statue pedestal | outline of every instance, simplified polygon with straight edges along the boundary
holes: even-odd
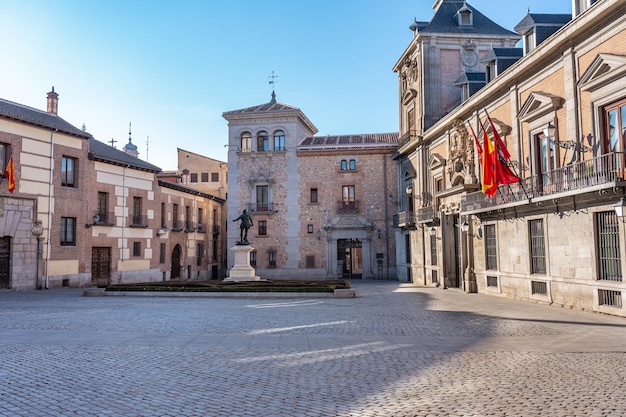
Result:
[[[234,253],[234,266],[230,270],[228,278],[224,279],[224,281],[232,281],[236,282],[245,281],[261,281],[260,277],[255,275],[255,269],[250,264],[250,253],[255,249],[248,244],[238,244],[231,248]]]

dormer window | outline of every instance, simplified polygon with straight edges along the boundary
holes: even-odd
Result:
[[[457,12],[458,25],[461,26],[473,26],[473,15],[471,10],[467,5],[465,2],[462,7]]]

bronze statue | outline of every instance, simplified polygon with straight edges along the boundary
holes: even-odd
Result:
[[[233,220],[235,222],[239,220],[240,222],[240,244],[249,244],[247,237],[248,231],[251,226],[253,226],[253,222],[251,216],[246,212],[248,211],[244,209],[241,215],[237,218]]]

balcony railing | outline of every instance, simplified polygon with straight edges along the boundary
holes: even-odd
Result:
[[[220,229],[220,225],[214,225],[212,226],[213,234],[215,235],[219,235],[221,231]]]
[[[507,185],[501,185],[494,197],[488,197],[481,192],[472,193],[462,197],[461,208],[462,212],[478,211],[508,204],[527,201],[547,196],[574,192],[626,180],[626,173],[623,153],[610,153],[601,156],[574,163],[570,165],[556,169],[547,173],[526,178],[518,183]]]
[[[415,213],[411,211],[404,211],[397,213],[394,217],[394,227],[404,228],[405,227],[411,227],[415,225]]]
[[[414,140],[418,137],[417,132],[418,131],[412,130],[411,130],[402,135],[399,139],[398,148],[401,148],[407,144]]]
[[[184,228],[184,221],[178,220],[173,220],[172,223],[172,231],[182,231]]]
[[[188,233],[194,232],[195,230],[195,223],[192,221],[187,220],[187,221],[184,222],[184,231]]]
[[[143,215],[133,214],[130,219],[130,223],[129,227],[138,227],[138,228],[142,227],[146,227],[148,226],[147,217],[146,215]]]
[[[359,202],[360,201],[357,200],[353,201],[338,201],[337,208],[337,212],[340,214],[358,213],[359,211]]]
[[[253,212],[264,213],[275,212],[273,203],[249,203],[248,206],[248,211]]]
[[[116,218],[113,212],[99,212],[94,216],[93,221],[94,219],[93,225],[96,226],[111,226],[115,224],[115,222],[114,224]]]

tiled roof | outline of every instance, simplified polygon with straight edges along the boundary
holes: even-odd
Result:
[[[384,146],[397,146],[399,135],[398,133],[384,133],[380,134],[361,134],[351,135],[329,136],[313,136],[307,137],[302,141],[298,147],[299,150],[303,150],[343,148],[347,147],[354,148],[360,148]]]
[[[516,33],[503,28],[485,16],[477,10],[462,0],[443,0],[440,6],[435,13],[429,24],[422,28],[418,28],[419,33],[457,33],[470,34],[474,33],[479,34],[497,35],[518,36]],[[473,26],[459,26],[457,20],[456,12],[465,6],[472,11],[473,21]]]
[[[128,154],[109,145],[92,138],[90,138],[89,145],[89,155],[90,159],[94,159],[115,164],[117,165],[126,166],[141,170],[155,172],[160,172],[161,168]]]
[[[231,115],[251,114],[258,113],[270,113],[287,112],[291,112],[295,111],[300,112],[300,109],[296,107],[276,102],[275,98],[275,94],[273,92],[271,101],[267,103],[259,105],[236,110],[228,111],[223,113],[224,117]]]
[[[58,115],[2,99],[0,99],[0,117],[2,117],[52,130],[56,130],[63,133],[84,138],[91,138],[90,134],[72,125],[61,118]]]
[[[464,72],[454,83],[454,85],[461,85],[475,82],[482,83],[486,83],[486,72]]]
[[[225,203],[226,201],[225,199],[203,192],[191,187],[183,185],[184,184],[170,182],[165,180],[159,179],[158,182],[159,186],[191,194],[201,196],[205,198],[213,200],[220,203]]]
[[[523,56],[523,48],[503,48],[493,47],[488,49],[480,61],[483,62],[489,62],[498,59],[509,58],[518,59]]]

